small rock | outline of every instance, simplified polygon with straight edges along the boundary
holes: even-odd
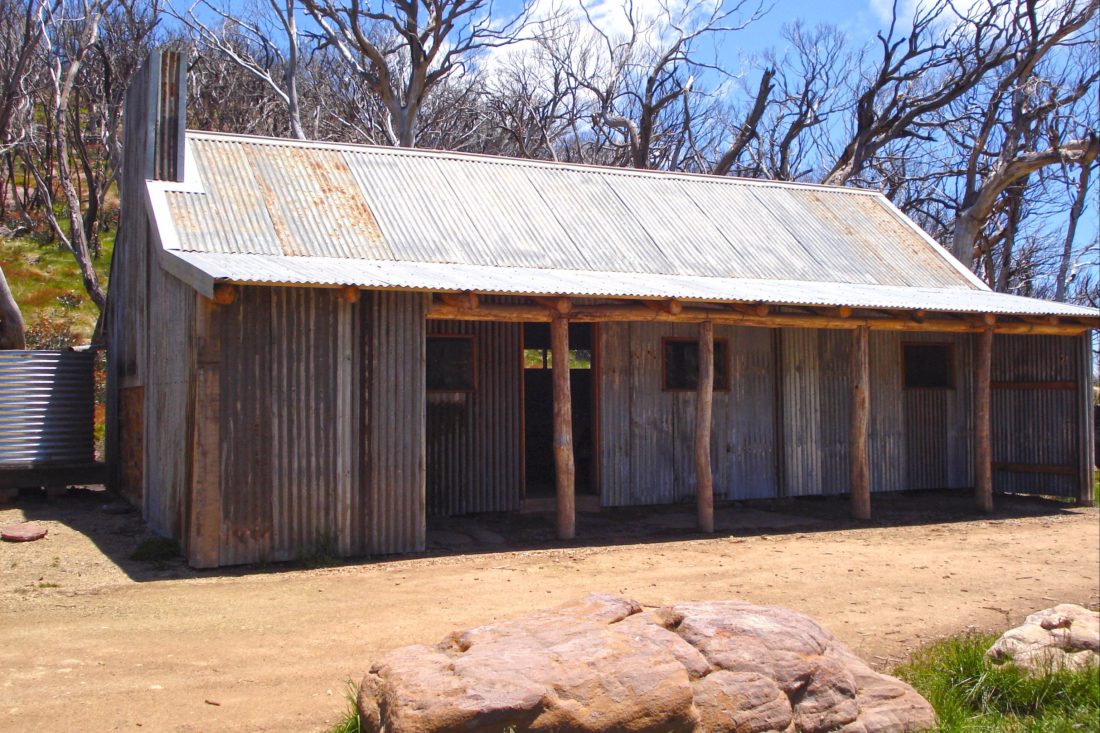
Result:
[[[1082,669],[1100,664],[1100,612],[1094,612],[1075,604],[1061,604],[1029,615],[1022,625],[1004,633],[987,652],[987,656],[995,662],[1010,662],[1020,669],[1039,673],[1063,669]]]
[[[31,522],[23,523],[12,525],[0,529],[0,536],[4,541],[15,542],[24,542],[35,541],[43,538],[47,535],[48,531],[46,527],[40,524]]]

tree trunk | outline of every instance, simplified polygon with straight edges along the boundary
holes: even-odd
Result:
[[[969,209],[963,209],[957,214],[954,226],[954,232],[952,240],[951,252],[964,266],[973,269],[974,251],[982,225],[980,221],[972,215]]]
[[[11,291],[2,269],[0,267],[0,350],[21,350],[26,348],[25,327],[21,313]]]
[[[1091,169],[1091,165],[1085,164],[1081,166],[1075,199],[1070,211],[1068,228],[1060,261],[1054,299],[1059,302],[1065,302],[1067,295],[1070,262],[1072,258],[1072,248],[1078,222],[1082,214],[1086,200]]]

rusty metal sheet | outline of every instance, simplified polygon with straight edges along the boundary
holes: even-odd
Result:
[[[660,297],[716,301],[896,308],[985,313],[1096,315],[1094,311],[993,294],[879,193],[865,190],[544,162],[440,152],[188,132],[188,166],[184,183],[149,183],[150,207],[165,250],[191,267],[172,271],[202,291],[213,279],[242,283],[297,285],[353,285],[377,289],[449,290],[507,294]]]

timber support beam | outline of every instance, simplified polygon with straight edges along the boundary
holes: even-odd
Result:
[[[654,322],[699,323],[710,321],[716,325],[727,325],[774,328],[808,328],[849,330],[866,327],[873,331],[963,333],[980,333],[991,327],[981,319],[970,320],[940,317],[915,321],[907,314],[895,314],[883,317],[820,315],[805,313],[788,313],[764,312],[767,306],[746,306],[727,308],[684,307],[676,314],[648,307],[644,304],[580,305],[572,304],[565,314],[561,313],[560,299],[541,299],[533,304],[482,305],[475,309],[453,306],[439,300],[434,301],[427,315],[429,319],[452,320],[475,320],[509,322],[550,322],[557,315],[567,315],[570,322]],[[1087,331],[1091,326],[1062,320],[1057,326],[1042,323],[995,321],[993,329],[997,334],[1078,335]]]
[[[991,325],[978,335],[975,359],[976,378],[975,384],[975,500],[978,509],[985,513],[993,513],[992,483],[991,395],[991,381],[992,355],[994,332]]]
[[[695,458],[698,530],[704,533],[714,533],[713,476],[710,455],[714,377],[714,330],[712,321],[704,321],[699,326],[697,391],[695,431]]]
[[[868,435],[870,400],[869,391],[870,381],[869,332],[868,327],[860,327],[852,332],[850,371],[851,384],[850,443],[851,514],[854,519],[868,521],[871,517],[871,501]]]
[[[556,473],[557,522],[557,534],[559,539],[573,539],[575,535],[575,468],[573,447],[569,347],[568,338],[569,324],[564,314],[559,313],[551,320],[551,340],[553,395],[553,423],[554,454]]]

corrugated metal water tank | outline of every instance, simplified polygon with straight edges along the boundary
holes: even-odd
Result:
[[[56,351],[0,351],[0,469],[39,466],[60,466],[89,464],[94,461],[94,352]]]

